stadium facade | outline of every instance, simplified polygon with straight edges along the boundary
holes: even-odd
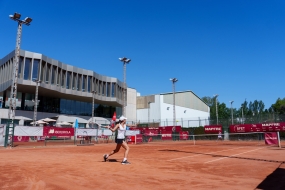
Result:
[[[92,114],[93,91],[97,92],[94,96],[94,115],[95,119],[112,118],[114,111],[118,116],[122,114],[124,83],[116,78],[101,75],[93,71],[80,68],[60,62],[42,54],[21,50],[19,61],[16,112],[15,122],[24,125],[29,125],[33,117],[36,83],[34,80],[40,80],[38,95],[38,112],[37,120],[49,117],[58,117],[62,116],[68,122],[74,122],[75,118],[79,118],[79,124],[87,126]],[[14,51],[9,54],[0,60],[0,106],[1,112],[0,114],[1,124],[7,123],[10,95],[12,82],[13,64],[13,58],[15,53]]]

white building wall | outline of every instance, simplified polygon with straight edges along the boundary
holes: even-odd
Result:
[[[202,126],[208,124],[208,119],[210,115],[210,113],[183,107],[179,106],[175,106],[176,118],[176,124],[177,126],[188,127],[195,127]],[[163,95],[160,96],[161,112],[161,117],[160,115],[161,121],[161,126],[171,126],[174,124],[173,121],[173,105],[171,104],[163,103]]]
[[[127,88],[127,98],[126,115],[127,119],[128,117],[127,121],[130,122],[135,122],[137,120],[136,105],[137,92],[136,90],[131,88]]]

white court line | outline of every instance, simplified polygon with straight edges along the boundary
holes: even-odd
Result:
[[[207,153],[202,153],[195,155],[183,157],[173,159],[169,160],[166,161],[171,161],[180,159],[194,157],[199,156],[205,154],[211,154],[221,152],[232,150],[242,148],[244,147],[237,147],[239,148],[235,148],[219,151]]]
[[[204,163],[210,163],[216,161],[217,161],[228,158],[239,155],[244,154],[250,152],[257,151],[257,150],[265,148],[266,147],[261,147],[263,148],[259,148],[252,150],[248,151],[233,155],[221,158],[206,162]]]

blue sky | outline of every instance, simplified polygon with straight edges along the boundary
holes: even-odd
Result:
[[[200,97],[219,94],[219,101],[226,103],[230,107],[229,100],[234,100],[233,107],[237,109],[246,98],[247,101],[262,100],[265,104],[265,108],[269,108],[279,97],[284,99],[285,65],[285,1],[279,0],[264,1],[260,0],[240,0],[236,1],[220,0],[146,0],[142,1],[126,0],[75,0],[69,1],[61,0],[13,0],[0,0],[0,19],[1,23],[0,38],[0,58],[15,49],[16,33],[17,24],[7,16],[16,12],[21,13],[23,19],[27,16],[34,18],[31,25],[23,27],[21,49],[41,53],[52,58],[74,66],[95,71],[99,74],[117,78],[123,81],[123,67],[118,58],[124,56],[133,59],[127,67],[127,86],[134,88],[143,95],[147,95],[172,92],[172,85],[169,79],[175,77],[179,80],[176,84],[176,91],[191,90]]]

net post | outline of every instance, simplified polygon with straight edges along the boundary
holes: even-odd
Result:
[[[279,148],[281,148],[280,136],[279,131],[277,132],[278,144]]]
[[[193,135],[193,136],[194,146],[195,144],[195,135]]]
[[[135,144],[138,144],[136,143],[137,137],[135,133],[135,135]]]

